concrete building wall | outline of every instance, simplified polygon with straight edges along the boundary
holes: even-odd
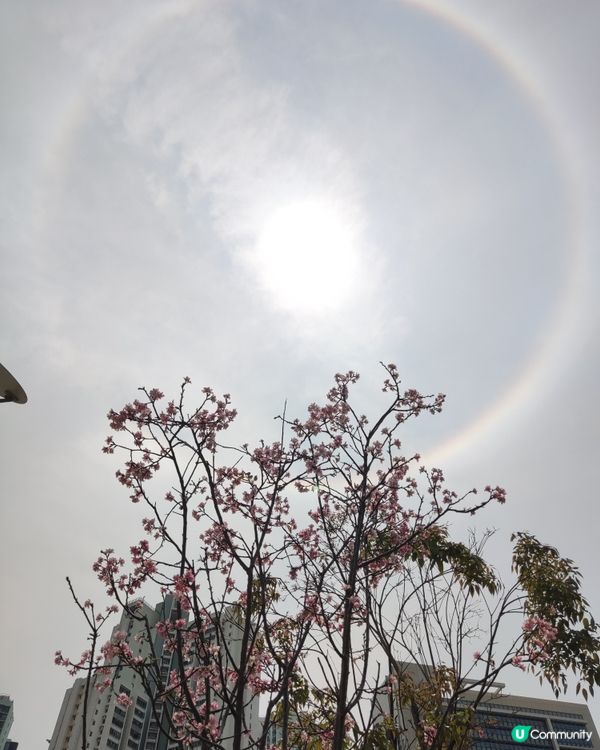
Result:
[[[79,742],[80,747],[81,725],[80,717],[83,709],[83,699],[85,688],[85,680],[82,678],[75,680],[73,686],[66,691],[63,700],[50,742],[49,747],[52,750],[71,750]]]
[[[10,730],[12,726],[14,717],[13,710],[13,702],[8,695],[0,695],[0,748],[3,748],[8,739]]]
[[[221,650],[229,655],[229,664],[226,659],[227,666],[236,666],[240,663],[243,631],[243,623],[238,612],[235,608],[231,607],[224,612],[222,617],[221,634],[224,641]],[[247,748],[252,737],[257,738],[261,731],[261,722],[259,716],[259,696],[252,693],[250,689],[246,687],[243,696],[246,727],[250,733],[242,742],[242,748]],[[222,738],[229,738],[234,732],[234,717],[226,713],[225,720],[222,725]],[[225,740],[223,744],[227,747],[233,742]]]
[[[89,691],[86,721],[87,741],[91,750],[138,750],[142,747],[144,726],[148,702],[139,676],[130,669],[124,668],[115,672],[113,688],[100,692],[96,689],[96,680],[92,680]],[[82,743],[84,697],[85,693],[85,679],[80,678],[66,691],[48,750],[79,750]],[[144,656],[149,653],[149,645],[135,638],[145,630],[145,624],[124,614],[112,634],[118,630],[126,632],[126,640],[135,655]],[[116,695],[121,692],[126,693],[134,702],[129,708],[117,704]],[[152,626],[158,619],[156,611],[142,603],[143,612]]]
[[[227,607],[221,615],[219,628],[213,625],[206,628],[206,637],[209,642],[219,642],[221,647],[221,656],[224,670],[237,667],[241,655],[242,629],[242,622],[237,609],[233,607]],[[178,747],[177,743],[168,741],[166,737],[159,732],[159,725],[161,721],[165,722],[164,713],[167,708],[163,705],[157,707],[158,719],[150,716],[143,750],[171,750]],[[242,749],[248,747],[251,737],[258,737],[261,731],[261,725],[259,715],[259,697],[246,688],[244,692],[245,720],[250,733],[242,742]],[[232,736],[234,729],[234,718],[224,708],[220,717],[222,745],[226,748],[233,745]],[[161,668],[162,680],[167,681],[171,671],[176,668],[175,656],[166,652],[162,655]]]
[[[99,692],[92,683],[89,691],[87,713],[87,740],[90,750],[173,750],[179,743],[170,742],[159,730],[159,723],[152,712],[151,704],[139,676],[131,669],[124,668],[114,674],[114,688]],[[85,680],[79,677],[65,694],[48,750],[80,750],[82,742],[82,719],[85,689]],[[222,653],[226,655],[227,666],[238,664],[241,651],[241,624],[234,608],[229,608],[223,615],[222,627],[209,629],[209,636],[222,638]],[[144,657],[150,654],[150,645],[135,638],[145,630],[144,623],[123,615],[119,624],[113,631],[125,631],[127,642],[135,655]],[[261,728],[258,714],[259,696],[246,689],[244,699],[247,725],[252,735],[258,737]],[[161,677],[164,682],[168,681],[170,672],[176,667],[173,654],[163,651],[163,641],[154,628],[152,632],[154,652],[160,660]],[[151,629],[160,620],[171,617],[172,598],[154,608],[142,604]],[[233,731],[233,718],[223,709],[222,734],[227,738]],[[115,693],[125,692],[133,702],[129,707],[118,705]],[[158,704],[159,718],[166,709],[165,704]],[[228,747],[233,742],[225,741],[223,746]],[[249,739],[241,747],[247,747]]]

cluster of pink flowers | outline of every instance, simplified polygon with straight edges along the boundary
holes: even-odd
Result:
[[[113,554],[114,550],[110,548],[102,551],[100,556],[92,566],[93,571],[97,573],[99,579],[106,587],[108,595],[111,596],[114,594],[114,587],[116,578],[125,562],[124,558],[118,558]]]
[[[111,639],[102,646],[101,651],[105,661],[105,667],[111,663],[116,664],[124,663],[130,666],[141,666],[145,660],[141,657],[135,657],[131,648],[127,641],[127,634],[122,631],[116,631],[113,635]]]
[[[430,486],[429,485],[428,492],[433,495],[436,491],[440,490],[444,482],[444,476],[442,470],[438,468],[432,468],[428,474]]]
[[[108,416],[110,427],[116,431],[123,431],[127,429],[127,422],[135,422],[140,430],[151,416],[152,412],[148,404],[137,399],[133,403],[125,405],[118,413],[114,410],[109,411]]]
[[[173,578],[174,587],[172,592],[175,596],[183,611],[188,611],[192,609],[194,600],[194,594],[197,590],[196,577],[194,571],[188,568],[183,575],[176,574]]]
[[[558,630],[548,621],[538,615],[533,615],[526,618],[522,625],[522,629],[526,636],[525,643],[527,654],[531,663],[542,662],[546,661],[550,655],[549,649],[558,636]]]
[[[189,418],[188,423],[201,447],[214,452],[217,446],[216,441],[217,433],[227,429],[237,416],[237,410],[229,408],[231,401],[230,394],[224,394],[221,398],[217,398],[211,388],[206,387],[202,389],[205,396],[204,404]]]
[[[552,641],[556,639],[558,632],[556,628],[548,621],[543,618],[536,615],[534,615],[527,618],[522,625],[522,631],[530,633],[536,633],[541,638],[547,641]]]
[[[502,488],[498,486],[493,488],[489,485],[485,487],[485,491],[489,493],[490,497],[490,500],[503,504],[506,502],[506,491]]]
[[[130,547],[131,561],[135,566],[132,577],[136,582],[135,589],[139,588],[146,579],[154,575],[157,571],[157,562],[153,559],[148,540],[142,539],[138,544]]]
[[[437,733],[437,729],[435,726],[428,724],[424,724],[422,728],[423,734],[423,742],[426,747],[431,747],[436,737]]]
[[[158,470],[160,463],[152,461],[149,455],[144,457],[142,461],[127,461],[125,465],[126,471],[124,472],[117,470],[116,475],[119,481],[125,486],[130,488],[141,484],[152,479],[154,471]],[[137,502],[141,498],[139,493],[133,499]]]
[[[125,693],[121,692],[116,697],[116,701],[118,705],[122,707],[127,708],[131,706],[133,702],[130,696]]]
[[[66,657],[65,658],[60,650],[55,652],[54,662],[56,665],[65,667],[71,676],[75,676],[83,670],[87,670],[92,655],[90,650],[85,650],[81,655],[79,659],[75,662]]]
[[[209,711],[209,715],[207,721],[198,721],[184,711],[176,711],[173,713],[172,720],[177,732],[178,739],[185,746],[190,747],[196,744],[199,738],[207,736],[214,741],[218,740],[220,733],[219,721],[216,713],[219,705],[213,702],[210,706]],[[198,712],[201,716],[206,714],[206,704],[201,704],[198,709]]]

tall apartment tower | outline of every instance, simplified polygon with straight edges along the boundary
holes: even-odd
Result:
[[[224,667],[236,665],[240,661],[243,629],[243,622],[236,607],[226,607],[219,617],[219,628],[214,624],[208,627],[205,634],[207,641],[215,643],[222,638],[223,651],[229,654],[231,664],[225,663]],[[160,723],[165,720],[164,713],[167,707],[159,703],[156,709],[156,716],[150,712],[143,750],[174,750],[179,747],[179,743],[168,741],[165,735],[159,731]],[[262,726],[259,716],[259,697],[246,688],[243,697],[246,726],[250,733],[242,739],[242,750],[248,747],[252,738],[259,738]],[[220,713],[221,741],[225,748],[233,745],[232,735],[234,730],[234,717],[223,708]],[[176,668],[175,655],[162,650],[162,638],[157,635],[155,646],[156,653],[162,653],[161,662],[161,676],[164,682],[172,670]]]
[[[86,719],[87,744],[90,750],[173,750],[181,745],[177,742],[170,742],[160,730],[161,725],[167,726],[166,705],[158,701],[153,713],[150,700],[137,674],[131,669],[124,668],[115,674],[113,690],[97,691],[94,679],[88,692]],[[80,678],[66,691],[48,750],[81,750],[83,723],[82,719],[85,696],[86,679]],[[163,648],[163,639],[154,627],[157,623],[174,617],[172,596],[153,609],[144,603],[139,603],[151,629],[154,652],[159,660],[162,680],[167,683],[171,671],[177,667],[175,654]],[[237,663],[241,652],[242,628],[236,609],[232,607],[225,610],[220,619],[220,627],[210,626],[207,631],[207,639],[216,641],[217,637],[222,638],[232,662]],[[135,637],[145,631],[145,624],[123,614],[119,624],[112,632],[121,631],[126,632],[126,641],[136,656],[145,657],[150,655],[150,647],[145,640],[139,641]],[[259,697],[246,689],[244,695],[246,725],[255,738],[260,734],[260,721],[258,715]],[[233,745],[227,738],[231,736],[233,729],[233,717],[223,708],[220,718],[224,746]],[[133,701],[129,707],[118,705],[115,693],[125,693]],[[245,748],[249,744],[247,739],[241,747]]]
[[[86,721],[87,742],[90,750],[142,750],[148,703],[139,675],[129,669],[121,669],[115,673],[114,690],[118,693],[125,693],[133,701],[129,707],[119,706],[114,692],[109,689],[101,692],[96,689],[96,679],[92,680],[88,694]],[[85,696],[86,679],[78,678],[66,692],[49,746],[49,750],[80,750],[82,743],[83,723],[82,719]],[[126,640],[136,655],[143,657],[149,654],[149,646],[145,641],[139,642],[135,637],[145,631],[144,623],[123,614],[119,624],[112,632],[121,631],[126,632]],[[159,613],[141,601],[142,612],[152,627],[158,621]]]
[[[0,695],[0,750],[3,750],[8,740],[10,730],[13,723],[13,702],[8,695]]]

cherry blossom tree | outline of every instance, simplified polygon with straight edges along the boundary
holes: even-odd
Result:
[[[202,389],[199,404],[188,408],[191,385],[186,377],[176,399],[166,400],[160,389],[141,389],[141,397],[108,415],[111,431],[103,451],[124,458],[115,476],[142,509],[142,535],[124,556],[105,548],[93,568],[115,605],[95,616],[92,604],[80,605],[88,621],[92,646],[76,661],[57,653],[56,661],[104,689],[112,689],[115,671],[129,668],[141,677],[159,731],[179,746],[221,749],[268,748],[270,727],[281,727],[281,748],[340,750],[346,747],[374,747],[373,741],[392,742],[381,728],[380,697],[396,674],[394,662],[416,600],[424,623],[432,610],[430,596],[446,596],[469,612],[475,596],[500,593],[500,582],[476,549],[450,540],[451,516],[477,513],[491,502],[505,503],[505,491],[497,486],[460,493],[447,487],[441,469],[423,467],[418,454],[405,454],[400,438],[405,422],[423,414],[440,412],[445,398],[402,389],[396,366],[386,365],[382,391],[386,400],[380,412],[371,420],[355,409],[351,396],[357,373],[338,374],[322,405],[311,404],[304,420],[280,416],[276,441],[232,447],[223,438],[236,416],[229,395],[217,396],[211,388]],[[510,664],[538,667],[557,689],[563,684],[565,667],[574,666],[588,687],[598,680],[596,629],[580,593],[577,571],[529,535],[520,535],[516,541],[514,562],[519,588],[505,606],[520,613],[522,622],[510,654]],[[99,633],[114,607],[144,622],[145,657],[138,655],[119,631],[98,650]],[[163,619],[151,625],[139,604],[139,596],[159,591],[164,598]],[[440,713],[431,712],[420,724],[424,747],[434,745]],[[532,562],[543,568],[551,557],[557,574],[542,588],[539,577],[531,578]],[[495,679],[494,646],[488,645],[482,688]],[[260,696],[266,716],[260,727],[250,721],[248,712]],[[569,640],[567,629],[577,621],[583,626],[581,641]],[[568,590],[559,589],[559,572],[570,574]],[[165,652],[171,656],[169,674],[161,668]],[[388,610],[393,591],[397,610]],[[155,645],[155,633],[160,634],[161,654]],[[456,648],[467,633],[458,630]],[[450,657],[444,666],[457,670]]]

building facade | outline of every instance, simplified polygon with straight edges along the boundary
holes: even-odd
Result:
[[[86,719],[87,742],[90,750],[174,750],[180,747],[179,742],[169,740],[161,725],[166,730],[170,722],[166,713],[169,709],[168,704],[159,701],[154,703],[154,709],[140,677],[131,669],[123,668],[115,672],[114,686],[99,693],[95,684],[102,681],[100,677],[93,679],[88,691]],[[153,608],[141,602],[142,612],[151,628],[152,646],[140,635],[145,634],[145,622],[122,615],[121,620],[113,632],[121,631],[126,634],[126,641],[136,656],[144,658],[150,656],[152,649],[157,658],[163,683],[168,683],[170,673],[177,668],[176,654],[164,648],[164,641],[155,627],[158,622],[175,618],[173,597],[167,597],[164,602]],[[65,694],[48,750],[81,750],[86,680],[79,677]],[[219,627],[209,626],[206,635],[209,641],[223,640],[223,651],[229,656],[224,668],[237,663],[241,652],[241,624],[234,608],[229,608],[223,613]],[[244,711],[248,734],[241,747],[248,747],[251,736],[258,737],[261,727],[258,713],[259,697],[246,689],[244,693]],[[219,715],[223,748],[232,745],[233,717],[223,708]],[[116,695],[120,693],[126,694],[132,702],[130,706],[119,705]]]
[[[13,702],[8,695],[0,695],[0,749],[3,749],[8,740],[11,727],[12,727],[14,715],[13,710]]]
[[[132,670],[124,668],[116,671],[113,690],[98,691],[97,685],[101,678],[93,678],[88,691],[86,721],[87,744],[90,750],[142,750],[148,705],[148,700],[139,676]],[[87,680],[79,677],[66,692],[49,745],[49,750],[78,750],[82,747],[83,717]],[[136,656],[147,657],[150,647],[145,641],[135,638],[145,632],[145,622],[122,615],[118,626],[113,630],[125,632],[127,642]],[[155,625],[159,618],[159,612],[142,602],[139,606],[150,624]],[[120,693],[127,695],[132,702],[131,706],[120,706],[115,696]]]

